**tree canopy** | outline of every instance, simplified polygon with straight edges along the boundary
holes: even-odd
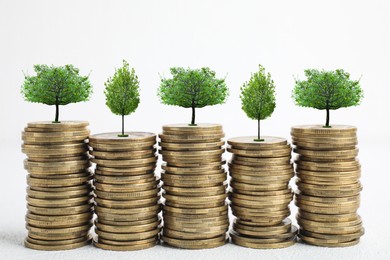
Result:
[[[109,78],[105,83],[105,87],[106,104],[114,115],[122,115],[122,136],[126,136],[124,133],[124,116],[133,113],[137,108],[140,102],[139,91],[139,81],[134,69],[129,67],[129,63],[123,59],[123,66],[120,68],[115,70],[114,76]]]
[[[295,86],[293,90],[292,97],[298,106],[315,108],[321,110],[326,110],[326,122],[324,127],[330,127],[329,123],[330,119],[329,111],[338,109],[344,107],[356,106],[359,105],[363,96],[363,92],[360,86],[359,80],[350,80],[350,74],[341,69],[338,69],[334,71],[329,71],[313,69],[307,69],[305,72],[306,80],[295,80]]]
[[[259,68],[257,72],[251,74],[251,77],[249,81],[244,83],[241,88],[241,93],[240,97],[242,102],[242,109],[250,119],[258,120],[258,138],[254,141],[264,141],[260,136],[260,120],[263,120],[267,118],[272,114],[274,110],[276,105],[275,100],[275,86],[270,74],[265,72],[264,66],[258,65]]]
[[[215,105],[224,103],[226,101],[228,94],[228,89],[225,83],[225,79],[220,79],[215,76],[215,72],[206,67],[199,69],[195,69],[176,67],[169,69],[173,77],[168,79],[165,78],[161,78],[161,83],[158,92],[160,99],[163,104],[178,106],[186,108],[192,108],[192,114],[191,125],[195,125],[195,108],[201,108],[207,106]]]
[[[89,81],[89,76],[79,76],[79,70],[72,65],[58,66],[38,65],[34,65],[34,69],[36,76],[25,75],[25,79],[21,91],[26,101],[37,103],[42,103],[48,105],[55,105],[56,109],[55,120],[52,122],[59,123],[59,106],[88,100],[92,92],[92,87]]]

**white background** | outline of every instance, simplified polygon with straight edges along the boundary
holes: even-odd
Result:
[[[388,147],[390,130],[389,120],[390,26],[390,2],[385,0],[271,1],[232,1],[222,0],[114,1],[86,0],[82,1],[0,0],[0,123],[0,156],[1,164],[0,205],[0,259],[41,259],[45,257],[64,259],[77,257],[85,259],[112,258],[159,259],[223,259],[261,258],[268,259],[321,259],[390,259],[390,230],[388,218],[389,206],[388,184],[390,180]],[[263,134],[289,138],[290,127],[297,124],[324,123],[325,111],[295,107],[290,97],[295,77],[303,78],[303,70],[307,68],[344,69],[355,79],[360,78],[366,96],[360,106],[331,112],[331,123],[351,124],[359,127],[360,151],[359,157],[363,166],[362,181],[364,187],[360,212],[367,232],[358,246],[342,249],[327,249],[299,244],[283,250],[255,250],[229,245],[212,250],[190,251],[173,249],[160,246],[145,251],[121,253],[104,251],[91,247],[65,252],[41,252],[25,249],[22,245],[26,232],[24,228],[26,173],[21,165],[24,157],[20,150],[22,128],[30,121],[54,119],[54,107],[24,102],[20,92],[24,72],[33,73],[32,64],[47,64],[62,65],[70,63],[81,69],[81,74],[89,74],[95,92],[89,102],[69,105],[61,108],[61,119],[88,120],[93,133],[120,130],[120,118],[111,114],[105,103],[103,92],[105,81],[121,63],[122,59],[128,60],[135,69],[141,83],[141,102],[137,111],[126,118],[126,130],[159,132],[163,124],[190,122],[190,109],[161,105],[155,93],[162,75],[169,76],[169,68],[173,66],[196,67],[209,66],[221,77],[225,77],[230,90],[230,96],[226,104],[197,110],[197,121],[223,124],[227,137],[256,134],[256,122],[247,118],[240,108],[239,89],[260,63],[271,73],[276,85],[277,107],[271,118],[263,122]]]

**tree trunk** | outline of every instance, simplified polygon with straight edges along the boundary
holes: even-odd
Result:
[[[258,119],[258,140],[260,140],[260,119]]]
[[[192,116],[191,125],[195,125],[195,108],[193,105],[192,110]]]
[[[124,136],[124,116],[122,113],[122,136]]]
[[[59,105],[58,104],[54,105],[56,106],[55,121],[53,122],[58,123],[59,123]]]
[[[330,127],[329,123],[330,119],[330,112],[328,107],[326,110],[326,122],[325,127]]]

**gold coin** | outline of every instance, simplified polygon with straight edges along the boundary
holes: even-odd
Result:
[[[151,198],[159,196],[158,194],[159,192],[159,188],[152,188],[154,189],[131,192],[108,192],[104,191],[96,190],[95,191],[96,196],[99,198],[118,201],[130,201],[134,200]]]
[[[185,131],[191,133],[195,132],[210,131],[222,131],[222,125],[217,124],[201,123],[196,124],[198,125],[179,124],[171,124],[165,125],[161,128],[163,128],[163,131]]]
[[[295,148],[294,152],[304,156],[315,158],[353,158],[357,156],[360,149],[356,148],[348,150],[342,149],[344,150],[324,151],[316,151],[303,149],[299,149]]]
[[[100,206],[108,208],[123,209],[128,209],[132,208],[145,207],[149,206],[156,205],[160,198],[156,196],[151,198],[133,200],[127,201],[123,201],[111,200],[99,198],[99,197],[95,198],[95,202]]]
[[[90,212],[89,216],[82,218],[74,218],[69,220],[63,221],[56,220],[54,221],[44,221],[31,219],[27,217],[24,219],[26,220],[26,224],[33,227],[46,228],[68,228],[82,225],[88,223],[92,221],[93,214],[91,213]]]
[[[137,241],[131,241],[131,243],[135,243],[131,245],[129,241],[128,244],[124,245],[114,245],[101,242],[99,241],[102,239],[98,238],[98,241],[94,241],[94,246],[101,249],[105,250],[118,251],[129,251],[142,250],[147,249],[153,247],[157,244],[158,244],[158,240],[157,239],[153,239],[153,241],[139,244],[135,242],[139,242]]]
[[[171,151],[163,149],[158,152],[164,156],[162,157],[182,158],[203,158],[211,156],[220,156],[224,153],[224,149],[213,150],[195,151]]]
[[[28,128],[35,128],[52,130],[61,131],[72,131],[68,129],[80,128],[84,128],[86,127],[90,124],[89,123],[85,121],[62,121],[58,123],[54,123],[50,121],[39,121],[37,122],[31,122],[27,124]]]
[[[71,215],[81,213],[88,212],[91,210],[92,206],[91,204],[84,204],[86,205],[70,206],[71,207],[54,208],[38,207],[30,205],[27,205],[27,208],[31,213],[39,215],[54,216],[58,216]]]
[[[118,144],[120,145],[125,143],[132,144],[142,143],[152,141],[156,141],[156,135],[152,133],[146,132],[125,132],[125,134],[129,136],[125,137],[118,137],[122,133],[117,132],[113,132],[111,133],[104,133],[92,135],[89,139],[90,143],[109,144]]]
[[[41,199],[31,198],[27,196],[26,199],[29,205],[33,206],[49,208],[69,207],[81,205],[86,204],[88,204],[92,198],[92,196],[88,195],[88,196],[66,199],[49,199],[51,200],[45,199]]]
[[[307,231],[302,229],[299,231],[302,236],[308,237],[330,241],[333,241],[337,243],[344,242],[346,242],[358,239],[362,236],[364,235],[364,228],[361,229],[361,230],[355,233],[339,235],[335,235],[323,234]]]
[[[308,212],[312,213],[321,214],[331,214],[329,215],[336,214],[341,214],[356,213],[359,207],[360,206],[356,205],[348,207],[345,206],[341,207],[320,207],[308,205],[296,202],[295,201],[295,205],[301,209]]]
[[[161,208],[161,204],[155,204],[157,205],[143,206],[145,207],[127,208],[119,208],[121,209],[115,208],[109,208],[98,205],[95,206],[95,211],[98,217],[100,213],[105,213],[123,215],[129,215],[141,213],[147,214],[148,213],[154,213],[157,215]]]
[[[355,245],[359,243],[360,239],[356,239],[351,241],[345,242],[333,242],[331,239],[329,243],[328,240],[321,239],[309,237],[305,236],[301,234],[298,234],[299,238],[304,242],[308,244],[325,247],[346,247]]]
[[[270,214],[274,214],[275,216],[282,215],[289,211],[288,205],[267,205],[259,207],[260,206],[250,208],[237,205],[233,203],[231,203],[231,207],[234,214],[235,215],[238,213],[243,213],[248,215],[257,216],[270,216]]]
[[[233,236],[232,237],[232,242],[237,245],[250,248],[257,249],[276,249],[289,247],[295,244],[296,242],[295,236],[290,239],[286,239],[286,240],[281,242],[267,243],[256,243],[243,241],[242,239],[237,239],[237,237]]]
[[[349,135],[353,135],[357,133],[357,128],[353,126],[343,125],[332,125],[329,129],[328,127],[324,127],[321,125],[301,125],[299,126],[295,126],[291,128],[291,132],[297,134],[301,134],[303,135],[310,134],[318,136],[330,136],[334,135],[338,136],[341,134]]]
[[[313,145],[317,145],[322,148],[327,147],[331,144],[336,144],[334,145],[338,146],[344,145],[349,147],[354,146],[358,144],[358,140],[356,136],[352,137],[346,137],[342,138],[338,137],[337,138],[331,137],[328,138],[324,137],[307,137],[309,136],[301,137],[297,137],[293,135],[292,136],[292,142],[298,144],[298,145],[303,147],[307,146],[309,147]]]
[[[301,209],[298,209],[298,210],[300,217],[306,219],[315,221],[326,222],[338,222],[353,221],[357,219],[358,215],[354,212],[355,213],[339,214],[329,214],[313,213],[305,211]]]
[[[82,142],[80,143],[63,144],[53,145],[36,145],[22,144],[22,152],[26,154],[28,156],[34,156],[34,155],[38,157],[53,158],[53,157],[58,158],[67,157],[69,156],[83,154],[88,151],[88,146],[86,143]]]
[[[199,208],[201,209],[193,208],[178,208],[167,205],[165,205],[163,206],[163,210],[168,212],[181,214],[194,215],[198,215],[214,213],[223,213],[220,215],[223,215],[228,209],[228,205],[226,204],[222,206],[213,207],[209,208]]]
[[[24,245],[28,248],[36,250],[41,250],[48,251],[69,250],[74,249],[85,246],[91,243],[91,240],[89,240],[78,242],[72,244],[60,245],[41,245],[30,242],[28,240],[24,240]]]
[[[103,231],[96,228],[95,229],[96,234],[100,237],[107,240],[119,241],[140,240],[147,239],[155,236],[160,233],[161,227],[160,227],[155,228],[155,229],[147,231],[130,233],[115,233]]]
[[[215,142],[197,143],[175,143],[163,142],[159,142],[159,144],[164,150],[173,151],[197,151],[214,150],[218,150],[222,148],[225,143],[224,141],[219,141]]]
[[[181,175],[171,174],[164,172],[162,172],[161,176],[162,180],[176,181],[179,182],[208,182],[206,183],[213,182],[218,182],[222,181],[222,182],[226,180],[227,176],[226,172],[216,174],[194,175]]]
[[[233,153],[233,159],[238,158],[246,158],[247,160],[251,160],[247,158],[278,158],[283,157],[281,158],[287,157],[288,159],[291,154],[291,147],[287,144],[286,147],[277,149],[261,150],[240,150],[228,148],[227,150],[232,153]],[[236,160],[238,161],[236,162],[242,162],[240,161]],[[245,162],[249,162],[247,161],[242,161]],[[265,161],[264,159],[263,162]]]
[[[357,216],[355,220],[340,222],[325,222],[309,220],[302,218],[298,213],[296,217],[298,221],[298,222],[303,224],[304,225],[316,227],[321,228],[349,228],[357,225],[361,225],[362,223],[361,217],[357,215]]]
[[[138,184],[143,183],[152,182],[156,180],[156,176],[153,174],[138,175],[122,176],[108,176],[97,174],[95,174],[94,177],[96,182],[107,184],[130,184],[128,185],[134,184]]]
[[[292,192],[292,190],[290,186],[289,186],[285,189],[273,191],[251,191],[235,189],[232,189],[232,193],[237,194],[247,195],[252,196],[271,196],[284,195],[291,194]]]
[[[292,164],[278,165],[271,165],[255,166],[243,165],[239,164],[229,163],[229,169],[232,170],[236,172],[241,172],[250,175],[251,173],[261,175],[268,175],[276,174],[280,172],[284,172],[286,171],[288,172],[294,169]]]
[[[341,185],[347,185],[355,183],[359,180],[360,176],[359,172],[357,176],[347,177],[337,177],[333,178],[325,177],[320,177],[308,176],[297,173],[297,175],[298,179],[304,183],[312,184],[316,185],[332,185],[336,184]]]
[[[257,202],[274,201],[283,201],[290,200],[290,202],[293,198],[293,194],[292,192],[279,195],[275,195],[265,196],[267,195],[261,196],[255,196],[247,195],[231,192],[230,195],[231,198],[235,198],[240,200],[244,200]]]
[[[254,225],[249,226],[241,224],[243,222],[240,222],[236,220],[233,222],[233,229],[240,234],[244,234],[245,235],[261,237],[272,236],[286,233],[290,231],[292,226],[291,221],[289,218],[285,218],[280,224],[271,226],[252,226]]]
[[[164,171],[168,173],[180,175],[192,175],[197,174],[195,175],[208,174],[213,174],[224,173],[225,171],[222,167],[225,162],[226,161],[221,161],[223,162],[218,162],[214,164],[211,166],[205,165],[202,167],[192,167],[190,168],[176,167],[169,165],[168,167],[165,163],[161,166]]]
[[[113,192],[137,192],[145,190],[149,190],[158,187],[158,186],[160,182],[161,181],[157,180],[153,182],[141,183],[135,185],[123,184],[105,184],[97,182],[93,182],[96,189],[100,191]]]
[[[78,197],[90,194],[93,191],[88,189],[83,189],[71,191],[59,192],[52,192],[38,191],[34,190],[29,187],[25,190],[27,191],[27,195],[32,198],[43,199],[65,199]]]
[[[55,237],[61,237],[62,235],[67,236],[68,234],[77,233],[88,231],[92,227],[92,223],[88,223],[83,225],[74,227],[58,228],[43,228],[26,225],[26,228],[29,232],[29,236],[34,235],[42,236]]]
[[[266,166],[273,166],[290,165],[291,161],[290,160],[291,156],[289,155],[285,157],[277,157],[273,158],[261,157],[255,157],[243,156],[235,154],[233,154],[231,162],[234,164],[244,165],[253,166],[261,166],[259,167]]]
[[[95,225],[97,229],[105,232],[117,233],[124,234],[130,233],[145,232],[153,230],[157,228],[161,223],[161,221],[156,221],[154,222],[141,225],[133,225],[129,226],[119,225],[108,225],[98,222],[100,221],[95,221]]]
[[[53,216],[41,215],[33,214],[32,212],[28,211],[26,215],[26,218],[37,221],[46,222],[64,222],[71,221],[75,219],[79,220],[84,219],[92,219],[93,213],[92,211],[87,211],[87,212],[70,215],[58,216]]]
[[[280,224],[284,219],[290,215],[290,213],[288,213],[281,215],[274,216],[270,213],[268,213],[268,216],[258,216],[246,215],[242,215],[241,213],[239,214],[232,214],[234,215],[242,221],[245,221],[245,223],[253,223],[253,225],[260,226],[271,226]]]
[[[230,236],[236,238],[234,239],[239,240],[243,242],[246,242],[258,244],[265,244],[281,242],[285,241],[287,239],[291,239],[296,237],[298,231],[297,227],[293,226],[291,226],[291,228],[288,232],[280,234],[269,236],[256,236],[254,237],[250,236],[246,236],[238,233],[233,230],[230,232]]]
[[[176,239],[183,240],[205,239],[210,239],[224,235],[226,236],[226,231],[228,230],[220,230],[209,232],[182,232],[184,231],[170,229],[168,225],[165,225],[163,230],[163,234],[164,236]]]
[[[312,177],[325,178],[332,178],[330,179],[336,178],[334,179],[341,178],[346,178],[359,177],[361,172],[360,169],[355,171],[349,171],[351,172],[345,171],[338,171],[328,172],[312,171],[300,169],[296,171],[297,175]]]
[[[92,148],[93,151],[117,152],[128,152],[132,151],[134,152],[139,151],[143,151],[147,150],[149,151],[156,148],[155,144],[157,144],[155,140],[151,141],[137,143],[130,143],[126,142],[120,143],[115,144],[97,143],[90,142],[89,144]]]
[[[358,224],[354,226],[342,227],[333,227],[315,226],[309,225],[303,222],[299,219],[298,223],[302,229],[312,232],[320,233],[324,234],[339,235],[354,233],[358,232],[360,231],[362,227],[362,223]]]
[[[117,152],[97,151],[91,151],[91,155],[98,159],[114,160],[125,159],[143,159],[153,157],[157,156],[156,155],[156,149],[148,149],[150,150],[138,151],[130,151],[124,152],[126,151]]]
[[[164,184],[163,188],[165,192],[164,194],[175,195],[183,195],[191,197],[194,196],[194,197],[203,196],[211,196],[216,195],[225,194],[226,192],[227,185],[221,185],[210,187],[197,187],[189,189],[187,188],[169,186]]]
[[[126,167],[131,167],[144,166],[145,164],[149,164],[156,163],[157,161],[157,157],[152,157],[148,158],[141,159],[127,160],[107,160],[94,158],[90,160],[100,166],[107,167],[113,167],[117,168]]]
[[[29,187],[29,189],[34,191],[49,192],[54,192],[59,193],[66,192],[81,191],[79,190],[88,191],[92,191],[92,187],[90,183],[86,184],[79,185],[66,187],[37,187],[33,186]]]
[[[153,216],[153,217],[145,219],[140,220],[128,221],[113,221],[102,218],[98,218],[98,222],[102,224],[113,226],[136,226],[148,224],[156,222],[161,222],[162,218],[158,216]]]
[[[227,197],[227,194],[214,195],[210,196],[199,196],[195,197],[191,196],[178,196],[166,194],[165,193],[164,198],[167,200],[185,204],[201,204],[209,202],[219,202],[223,201],[224,202]]]
[[[188,249],[202,249],[218,247],[223,245],[227,242],[226,234],[223,234],[216,237],[204,239],[181,239],[173,238],[166,234],[165,229],[162,238],[163,242],[171,246],[179,248]]]
[[[270,191],[279,190],[288,189],[288,183],[276,183],[260,185],[256,184],[257,185],[253,185],[245,183],[239,182],[232,178],[231,181],[230,186],[234,189],[242,190],[257,191]]]
[[[326,197],[317,197],[304,195],[302,194],[298,191],[296,194],[296,199],[299,200],[309,201],[313,202],[326,203],[334,204],[341,203],[355,202],[355,203],[360,201],[360,194],[358,195],[347,197],[338,198]]]
[[[244,137],[239,137],[231,138],[227,140],[227,143],[235,149],[246,150],[259,150],[284,148],[287,144],[287,140],[283,138],[277,137],[268,136],[264,136],[260,137],[265,140],[260,142],[254,140],[257,139],[257,136],[246,136]]]
[[[324,183],[321,183],[321,185],[309,184],[303,182],[298,179],[297,179],[296,183],[301,190],[302,188],[307,189],[316,190],[316,189],[324,191],[343,191],[360,190],[361,186],[362,188],[360,181],[354,182],[356,183],[348,184],[349,185],[343,184],[333,183],[330,185],[324,185]]]
[[[165,203],[166,206],[170,206],[183,209],[188,208],[198,209],[207,208],[212,208],[224,205],[225,201],[214,202],[214,201],[209,202],[193,203],[188,202],[186,203],[179,202],[175,202],[171,200],[166,200]]]
[[[59,140],[63,138],[66,139],[72,137],[74,137],[74,141],[78,140],[80,138],[85,139],[89,137],[90,131],[86,129],[82,129],[78,130],[70,131],[65,131],[39,132],[41,131],[36,132],[30,131],[22,132],[22,137],[28,139],[34,140],[38,140],[42,139],[43,142],[51,142],[54,140]]]
[[[154,171],[156,167],[156,163],[150,163],[152,164],[147,164],[142,166],[136,167],[129,167],[125,168],[121,167],[122,168],[104,167],[97,165],[96,168],[95,173],[100,174],[98,175],[113,176],[121,176],[140,175],[154,173]]]
[[[287,198],[276,200],[260,200],[256,201],[254,200],[238,199],[240,198],[230,196],[229,198],[232,203],[236,206],[238,206],[250,208],[254,208],[272,206],[274,205],[280,207],[283,205],[287,206],[291,201],[291,198]]]
[[[168,215],[164,215],[164,222],[166,221],[172,224],[179,223],[177,224],[188,225],[206,225],[210,224],[214,225],[214,223],[222,223],[224,224],[229,222],[229,219],[227,215],[218,216],[212,217],[203,217],[199,218],[189,217],[177,217]]]
[[[206,142],[211,143],[220,142],[223,137],[224,139],[225,135],[224,133],[219,133],[215,134],[206,134],[202,135],[198,134],[194,135],[195,134],[183,135],[173,135],[159,134],[159,138],[161,139],[161,142],[176,143],[208,143]]]
[[[159,208],[157,211],[146,212],[142,212],[138,213],[125,215],[121,214],[114,213],[96,212],[97,215],[99,220],[102,221],[102,220],[116,222],[122,222],[139,221],[149,219],[155,217],[156,217],[160,210]]]
[[[228,222],[221,225],[216,225],[208,226],[204,224],[205,225],[199,226],[194,225],[186,226],[181,225],[178,223],[174,223],[166,222],[168,223],[164,223],[165,236],[166,235],[173,237],[186,239],[201,238],[208,238],[210,234],[214,234],[214,237],[219,235],[224,234],[228,231],[229,226]],[[200,236],[193,235],[194,233],[199,235]],[[205,234],[207,234],[207,237],[205,237]],[[173,235],[173,234],[177,234],[178,235]]]
[[[294,177],[294,172],[290,170],[290,173],[285,175],[283,174],[278,175],[262,176],[253,176],[241,174],[235,174],[234,172],[230,172],[230,176],[235,180],[239,182],[250,184],[259,184],[280,182],[281,183],[289,182],[292,177]]]
[[[26,241],[27,241],[30,243],[43,246],[56,246],[73,244],[81,242],[90,240],[92,236],[88,235],[84,235],[84,236],[77,237],[72,239],[58,240],[47,240],[49,241],[37,239],[29,237],[26,237]]]
[[[217,178],[209,180],[199,181],[185,181],[176,179],[166,178],[163,174],[162,176],[162,180],[166,185],[170,186],[181,187],[186,188],[184,187],[191,188],[200,188],[213,187],[218,185],[222,186],[226,184],[226,178],[222,177],[218,179]]]
[[[86,183],[92,179],[92,175],[80,177],[73,178],[55,179],[34,178],[29,175],[27,175],[27,183],[28,185],[36,187],[36,186],[43,187],[60,187],[73,186],[80,185]]]
[[[344,207],[359,207],[360,205],[360,201],[339,202],[330,203],[324,202],[317,202],[301,199],[296,199],[296,201],[297,203],[306,205],[311,206],[327,208]]]

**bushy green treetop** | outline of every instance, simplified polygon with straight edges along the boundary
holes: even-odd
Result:
[[[225,102],[228,96],[228,89],[225,83],[225,79],[220,79],[215,76],[215,72],[206,67],[199,69],[195,69],[176,67],[169,69],[173,77],[168,79],[165,78],[161,78],[161,83],[158,92],[160,99],[163,104],[178,106],[186,108],[192,108],[192,114],[191,125],[195,125],[195,108],[200,108],[212,105],[221,104]]]
[[[241,88],[241,93],[240,97],[242,102],[242,109],[250,119],[258,120],[258,135],[256,141],[265,141],[260,136],[260,121],[265,119],[269,117],[273,112],[276,106],[275,99],[275,86],[270,74],[265,72],[264,66],[259,65],[259,70],[251,75],[249,82],[245,82]]]
[[[136,110],[140,102],[139,91],[139,81],[134,69],[134,68],[129,69],[129,63],[123,59],[123,66],[120,68],[115,70],[114,76],[109,78],[105,83],[105,87],[106,104],[115,115],[122,115],[122,134],[118,136],[126,137],[127,135],[124,134],[124,116],[130,114]]]
[[[341,69],[338,69],[334,71],[329,71],[313,69],[305,69],[306,80],[295,80],[295,86],[293,90],[292,97],[298,106],[315,108],[321,110],[326,110],[326,122],[324,127],[331,127],[329,123],[330,119],[329,111],[338,109],[344,107],[356,106],[359,105],[363,96],[363,92],[361,88],[358,80],[350,80],[350,74]]]
[[[36,76],[25,75],[25,79],[21,91],[26,101],[56,106],[56,110],[54,123],[59,123],[59,106],[88,100],[92,92],[92,87],[87,76],[79,76],[79,70],[72,65],[58,66],[60,67],[44,65],[34,65],[34,71],[36,72]]]

